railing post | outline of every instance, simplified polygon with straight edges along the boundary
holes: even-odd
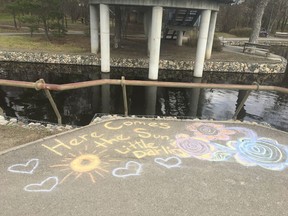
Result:
[[[125,116],[128,116],[128,106],[127,97],[126,86],[124,82],[125,82],[125,78],[123,75],[121,78],[121,82],[123,97],[124,108],[124,112]]]
[[[44,91],[53,109],[55,114],[56,114],[58,122],[58,124],[60,124],[61,126],[62,122],[62,118],[60,113],[54,100],[49,90],[45,89],[44,90]],[[44,79],[41,79],[36,82],[37,83],[41,83],[45,84],[45,83]],[[38,90],[37,87],[36,90]]]

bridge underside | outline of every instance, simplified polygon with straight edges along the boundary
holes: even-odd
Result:
[[[144,18],[143,22],[147,39],[147,52],[150,58],[149,63],[149,79],[157,80],[158,78],[161,38],[168,39],[168,38],[173,39],[177,36],[177,43],[180,47],[182,44],[183,32],[184,32],[192,28],[197,23],[199,27],[199,20],[201,20],[200,24],[195,63],[194,68],[194,77],[202,77],[205,58],[210,59],[211,55],[217,15],[218,10],[221,3],[231,3],[231,0],[173,0],[121,0],[90,0],[90,21],[91,43],[91,52],[96,54],[101,46],[101,72],[110,72],[110,11],[109,6],[126,6],[141,7],[141,9],[144,13]],[[165,8],[164,17],[163,15],[164,7]]]
[[[230,0],[189,0],[191,1],[183,0],[137,0],[90,0],[90,4],[100,4],[117,5],[138,6],[146,6],[150,7],[157,6],[171,8],[190,8],[202,10],[206,9],[213,10],[219,10],[219,4],[222,3],[228,3],[232,1]]]

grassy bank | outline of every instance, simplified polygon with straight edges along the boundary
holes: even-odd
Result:
[[[221,32],[215,32],[215,34],[217,37],[230,38],[237,38],[237,36],[227,33]]]
[[[68,35],[62,38],[54,38],[51,42],[46,40],[45,35],[35,35],[32,37],[29,35],[24,35],[22,36],[0,36],[0,48],[5,50],[6,49],[10,50],[33,51],[58,52],[57,53],[61,52],[70,53],[85,53],[90,51],[90,43],[89,38],[82,35]]]

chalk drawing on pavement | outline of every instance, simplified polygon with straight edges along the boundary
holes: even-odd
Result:
[[[57,186],[59,181],[58,178],[59,177],[53,176],[47,178],[41,182],[40,183],[36,183],[30,184],[24,187],[24,190],[28,192],[49,192],[53,191],[56,186]]]
[[[189,154],[190,156],[191,157],[203,160],[214,161],[223,161],[227,160],[234,155],[232,155],[232,150],[229,149],[229,148],[216,143],[211,142],[211,141],[200,138],[194,137],[188,137],[186,138],[181,138],[176,140],[176,142],[179,148],[180,148]]]
[[[101,152],[97,152],[97,150],[94,151],[90,153],[88,152],[86,153],[78,152],[78,155],[70,153],[69,156],[68,156],[63,159],[61,164],[57,164],[49,166],[52,168],[60,168],[60,171],[68,171],[68,172],[63,178],[60,182],[60,184],[67,180],[69,177],[74,176],[75,180],[79,178],[84,175],[88,176],[90,178],[91,182],[95,183],[98,176],[99,177],[104,178],[105,174],[109,173],[109,167],[111,162],[115,161],[119,161],[120,160],[106,159],[110,156],[106,154],[106,150],[102,150]]]
[[[234,130],[232,130],[228,128],[225,128],[225,126],[221,124],[210,123],[206,123],[198,122],[200,123],[195,123],[187,125],[187,130],[193,133],[193,137],[201,138],[207,140],[223,140],[225,141],[230,140],[230,136],[235,134],[237,132]]]
[[[169,157],[167,158],[155,158],[154,161],[156,163],[167,168],[168,169],[180,167],[181,163],[182,165],[182,160],[178,157]]]
[[[142,164],[139,163],[134,161],[128,161],[125,165],[124,167],[120,167],[113,170],[112,173],[113,176],[121,178],[124,178],[132,176],[139,176],[141,174],[142,170]]]
[[[241,127],[225,127],[224,125],[211,123],[194,123],[186,126],[186,130],[187,134],[176,134],[176,140],[177,146],[184,151],[189,154],[190,157],[202,160],[215,161],[235,161],[244,166],[258,166],[269,170],[280,171],[284,170],[288,165],[288,147],[280,144],[275,140],[264,137],[258,137],[257,133],[249,128]]]
[[[288,165],[288,150],[287,146],[281,145],[275,140],[267,138],[261,138],[256,139],[244,138],[235,141],[230,141],[227,145],[236,151],[234,157],[237,162],[245,166],[259,166],[263,168],[271,170],[280,171],[284,170]]]
[[[233,125],[228,124],[197,122],[184,123],[178,128],[174,125],[164,122],[135,120],[128,120],[123,122],[119,121],[111,121],[105,122],[100,130],[88,131],[81,133],[77,133],[68,139],[58,137],[40,145],[40,147],[48,151],[51,157],[51,162],[47,165],[46,161],[41,161],[41,166],[45,166],[52,168],[56,173],[42,181],[34,180],[32,184],[25,186],[27,183],[24,184],[24,190],[28,192],[51,192],[62,183],[79,179],[83,179],[93,183],[104,182],[106,177],[110,176],[118,178],[132,178],[137,176],[141,176],[145,169],[145,173],[149,171],[149,166],[145,166],[144,161],[151,161],[154,167],[170,169],[185,167],[183,162],[194,159],[217,162],[233,162],[248,167],[258,167],[274,171],[282,171],[288,167],[288,146],[281,144],[276,140],[260,136],[250,127],[228,127]],[[6,171],[13,173],[27,174],[32,178],[36,170],[38,175],[38,168],[41,160],[33,157],[32,159],[9,166]],[[41,171],[45,168],[41,167]]]
[[[9,167],[8,168],[7,170],[10,172],[16,173],[27,174],[33,174],[33,173],[38,166],[39,164],[39,159],[32,159],[27,162],[23,164],[16,164]]]

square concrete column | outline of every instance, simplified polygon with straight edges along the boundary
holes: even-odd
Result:
[[[210,24],[209,27],[208,38],[206,52],[206,58],[207,60],[211,58],[212,51],[214,38],[216,24],[217,16],[217,11],[212,11],[211,14]]]
[[[151,34],[150,51],[149,70],[149,79],[156,80],[158,79],[159,64],[160,54],[161,36],[162,20],[163,12],[163,8],[158,6],[154,6],[152,10],[152,19]]]
[[[101,51],[101,72],[110,72],[110,28],[109,11],[109,7],[108,5],[100,4],[100,31]]]
[[[205,57],[207,43],[209,26],[210,22],[211,10],[203,10],[201,14],[201,18],[199,34],[197,46],[195,63],[194,72],[194,77],[202,77],[203,73],[203,72]]]
[[[99,17],[98,19],[99,12],[98,8],[96,5],[92,5],[91,3],[90,8],[90,30],[91,48],[91,53],[93,53],[97,54],[99,50]]]
[[[177,34],[177,44],[178,46],[182,46],[182,45],[183,41],[182,43],[183,39],[183,31],[178,31]]]

